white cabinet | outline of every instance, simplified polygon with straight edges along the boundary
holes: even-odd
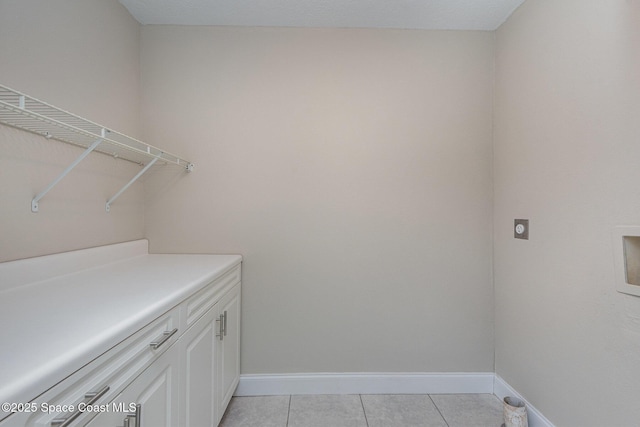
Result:
[[[222,339],[218,341],[219,345],[218,357],[219,361],[218,366],[219,380],[215,382],[218,388],[216,395],[218,396],[217,404],[221,418],[238,384],[240,371],[239,361],[240,349],[240,285],[238,284],[222,298],[218,304],[219,308],[219,316],[222,316],[223,335]]]
[[[159,360],[159,356],[177,341],[180,310],[175,308],[161,316],[104,354],[34,400],[38,410],[32,413],[18,412],[0,422],[0,427],[37,427],[76,426],[83,425],[97,413],[89,409],[95,408],[100,410],[99,406],[108,404],[128,387],[132,380]],[[150,344],[165,339],[161,346],[155,348]],[[107,406],[108,411],[113,412],[113,408]],[[117,423],[109,426],[115,427]]]
[[[168,351],[133,382],[116,401],[126,405],[136,403],[137,407],[137,423],[133,424],[137,427],[174,427],[178,425],[179,409],[179,355],[174,347]]]
[[[33,403],[39,405],[46,403],[61,408],[58,412],[15,413],[0,421],[0,427],[75,427],[79,426],[102,427],[172,427],[176,426],[195,427],[217,426],[239,381],[240,312],[241,277],[239,264],[229,271],[179,303],[170,310],[141,328],[124,340],[50,389],[43,392]]]
[[[98,415],[87,425],[91,427],[170,427],[175,426],[194,427],[217,426],[239,382],[240,312],[241,285],[238,281],[240,272],[239,268],[208,286],[181,305],[181,313],[189,312],[189,307],[199,308],[186,323],[187,329],[171,347],[131,383],[111,404],[111,409],[128,408],[130,414],[114,411]],[[203,308],[207,310],[202,314]]]
[[[223,295],[219,301],[210,301],[213,305],[181,335],[177,342],[173,345],[128,386],[110,405],[111,412],[99,414],[86,426],[95,427],[171,427],[175,426],[194,427],[215,427],[219,423],[239,381],[240,309],[240,283],[237,283]],[[131,413],[123,413],[119,408],[126,408]]]
[[[239,375],[240,283],[234,286],[181,336],[177,344],[181,354],[181,388],[183,392],[181,410],[181,425],[188,427],[217,426],[238,383]]]
[[[106,411],[101,413],[92,420],[87,426],[94,427],[114,427],[118,426],[139,427],[173,427],[179,425],[179,354],[178,349],[174,346],[169,349],[153,363],[129,385],[125,389],[116,399],[106,406]]]
[[[215,400],[214,385],[217,361],[216,342],[219,329],[218,318],[214,310],[210,309],[181,337],[177,344],[181,354],[181,388],[184,392],[181,398],[181,425],[188,427],[215,426],[219,417],[218,409]]]

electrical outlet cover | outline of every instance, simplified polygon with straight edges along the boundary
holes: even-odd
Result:
[[[529,219],[514,219],[514,237],[518,239],[522,239],[529,240]]]

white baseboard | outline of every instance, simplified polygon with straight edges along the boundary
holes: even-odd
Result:
[[[241,375],[239,385],[235,393],[236,396],[278,395],[299,394],[437,394],[466,393],[493,393],[494,373],[318,373],[316,374],[283,374]]]
[[[527,414],[529,427],[554,427],[552,423],[542,415],[543,414],[539,411],[525,399],[514,389],[496,373],[495,377],[493,394],[502,400],[504,397],[509,396],[515,397],[525,403],[527,407]]]

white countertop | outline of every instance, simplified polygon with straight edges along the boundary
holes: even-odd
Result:
[[[0,283],[13,283],[0,292],[0,402],[28,402],[37,396],[181,302],[189,296],[240,263],[242,259],[240,255],[158,255],[137,252],[126,256],[91,257],[91,268],[82,251],[76,251],[66,258],[56,255],[0,264]],[[109,245],[111,254],[124,252],[116,245]],[[47,278],[46,269],[63,274]],[[84,269],[73,272],[70,266],[75,263]],[[131,248],[131,243],[124,243],[123,248]]]

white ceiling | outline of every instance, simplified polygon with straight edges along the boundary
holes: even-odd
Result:
[[[210,25],[298,27],[378,28],[466,30],[493,30],[500,26],[524,0],[119,0],[141,24]]]

